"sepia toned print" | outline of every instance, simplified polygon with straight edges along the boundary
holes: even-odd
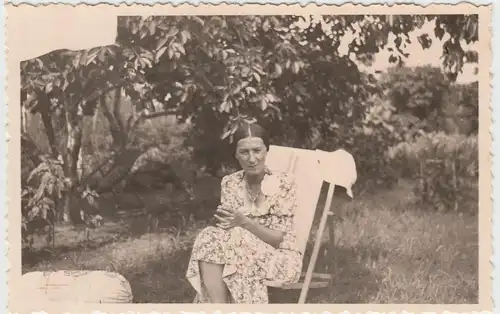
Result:
[[[490,8],[462,5],[406,6],[389,7],[344,5],[339,7],[250,5],[160,6],[6,6],[10,16],[7,24],[9,116],[10,120],[9,177],[10,308],[20,311],[35,310],[98,309],[104,311],[193,311],[227,309],[233,311],[275,311],[273,304],[287,304],[291,311],[390,311],[467,311],[492,310],[490,269],[491,244],[490,79]],[[57,37],[53,33],[65,23],[69,27]]]

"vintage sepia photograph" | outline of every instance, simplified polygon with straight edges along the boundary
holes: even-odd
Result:
[[[8,228],[19,228],[21,275],[17,282],[24,296],[35,296],[48,302],[186,304],[480,304],[480,292],[480,251],[491,242],[480,242],[480,231],[490,235],[490,225],[481,231],[480,218],[491,213],[490,203],[479,204],[480,193],[491,191],[489,157],[489,145],[489,89],[480,92],[480,74],[489,72],[489,54],[483,56],[491,38],[480,35],[481,15],[476,12],[412,14],[383,13],[329,14],[304,9],[295,14],[197,14],[173,15],[133,13],[108,14],[109,27],[85,32],[89,38],[110,34],[110,43],[76,48],[61,44],[19,61],[20,133],[19,205],[11,203],[9,209],[21,212],[20,221]]]

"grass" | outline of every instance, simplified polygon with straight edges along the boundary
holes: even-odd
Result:
[[[338,211],[339,220],[335,226],[335,280],[330,288],[319,291],[310,291],[309,303],[395,303],[458,304],[478,302],[478,227],[477,216],[430,212],[420,208],[411,192],[411,183],[404,182],[392,190],[363,195],[340,207]],[[25,255],[24,272],[40,270],[83,269],[116,271],[123,275],[131,284],[136,302],[163,303],[189,303],[195,295],[184,277],[191,244],[203,224],[191,221],[183,228],[175,228],[167,224],[158,233],[145,233],[135,226],[145,225],[138,218],[122,219],[110,218],[105,226],[91,233],[94,239],[84,246],[76,242],[77,230],[59,229],[57,235],[57,251],[43,255],[41,251],[31,256]],[[279,295],[275,302],[291,302]]]
[[[427,304],[478,303],[478,230],[477,217],[460,215],[452,213],[431,213],[418,208],[409,186],[401,185],[396,189],[363,198],[342,208],[340,216],[345,218],[336,229],[337,265],[337,279],[334,286],[348,289],[333,289],[327,299],[331,301],[343,303],[420,303]]]

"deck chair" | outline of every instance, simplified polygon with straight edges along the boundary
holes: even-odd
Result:
[[[269,287],[300,290],[299,303],[305,303],[309,289],[327,287],[333,279],[333,273],[314,273],[315,268],[319,255],[324,232],[329,221],[330,238],[329,248],[330,258],[334,247],[333,228],[333,220],[332,201],[336,187],[342,187],[350,198],[354,197],[351,189],[357,178],[356,166],[353,157],[344,150],[329,152],[318,150],[311,150],[277,146],[271,146],[266,161],[267,165],[271,170],[287,172],[295,176],[297,187],[297,211],[295,215],[297,243],[300,250],[304,254],[309,239],[317,205],[319,200],[322,186],[324,182],[329,184],[328,191],[319,224],[311,255],[305,272],[298,283],[286,286],[280,286],[270,282],[266,283]]]

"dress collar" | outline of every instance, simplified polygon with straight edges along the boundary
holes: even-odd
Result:
[[[273,175],[273,172],[266,166],[264,170],[265,173],[262,182],[267,179],[265,178]],[[243,181],[245,173],[244,170],[240,170],[238,177],[239,182],[240,181]]]
[[[261,182],[261,186],[262,192],[264,195],[269,197],[274,195],[279,192],[280,181],[279,177],[278,177],[267,167],[265,167],[265,173],[262,181]],[[238,178],[241,185],[242,190],[243,188],[244,172],[245,171],[241,170]]]

